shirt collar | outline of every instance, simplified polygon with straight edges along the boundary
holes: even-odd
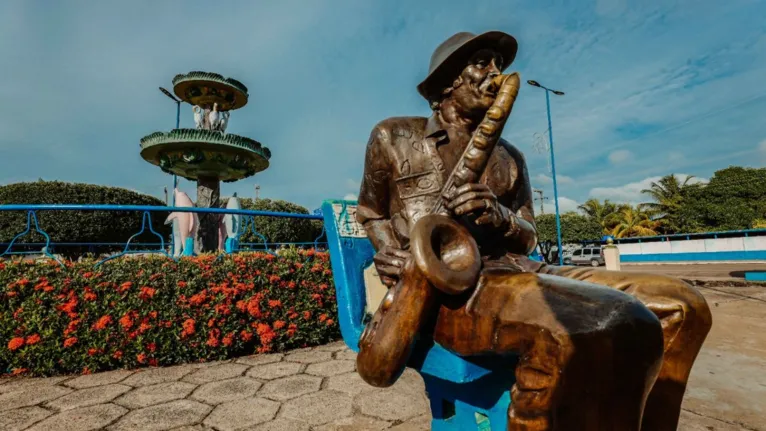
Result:
[[[438,141],[441,141],[447,138],[447,131],[442,122],[438,113],[434,113],[431,117],[428,118],[426,126],[424,133],[426,138],[434,138]]]

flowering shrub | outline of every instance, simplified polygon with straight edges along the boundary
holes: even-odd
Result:
[[[54,262],[36,263],[0,262],[0,371],[16,374],[47,375],[75,372],[87,373],[111,369],[166,365],[194,361],[219,360],[238,355],[279,351],[324,343],[338,338],[337,311],[328,254],[313,251],[285,250],[278,256],[262,253],[245,253],[217,258],[212,255],[182,259],[177,262],[158,256],[113,260],[94,270],[93,262],[67,263],[64,268]]]

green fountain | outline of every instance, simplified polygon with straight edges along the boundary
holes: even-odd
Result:
[[[226,133],[231,111],[241,108],[248,103],[248,89],[240,82],[217,74],[196,71],[175,76],[172,82],[175,95],[182,101],[192,105],[196,129],[177,128],[167,132],[156,132],[140,139],[141,158],[160,167],[164,172],[197,182],[197,208],[220,208],[220,181],[232,182],[250,177],[268,168],[271,155],[269,149],[253,139]],[[200,214],[197,239],[203,252],[216,250],[218,246],[218,232],[219,214]]]

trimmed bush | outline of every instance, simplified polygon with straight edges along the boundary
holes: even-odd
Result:
[[[286,249],[277,256],[259,252],[220,256],[207,255],[174,261],[158,256],[113,260],[94,270],[93,262],[67,263],[65,267],[51,262],[40,263],[0,262],[0,366],[5,373],[44,376],[66,373],[85,373],[115,369],[168,365],[189,362],[219,360],[246,354],[272,352],[321,344],[338,338],[337,309],[328,254],[308,250]]]
[[[40,228],[50,236],[51,242],[76,243],[124,243],[133,235],[140,231],[143,213],[137,212],[75,211],[38,211],[37,216]],[[87,184],[58,182],[39,181],[0,186],[0,204],[102,204],[164,206],[164,202],[154,197],[119,188]],[[27,214],[23,211],[4,212],[0,213],[0,242],[7,243],[26,229]],[[171,227],[163,224],[168,214],[164,212],[152,212],[152,228],[167,240],[171,232]],[[74,257],[88,251],[89,247],[60,246],[55,248],[55,252],[70,257]],[[30,233],[19,239],[18,243],[44,243],[44,237],[34,231],[33,225]],[[145,233],[135,239],[135,243],[145,242],[154,243],[159,242],[158,238],[150,233],[148,226]],[[108,247],[104,246],[89,250],[95,252],[105,252],[124,249],[120,245]],[[32,249],[40,250],[43,246],[37,246]],[[14,247],[14,251],[20,251],[20,248]]]
[[[317,220],[274,217],[254,217],[255,226],[258,233],[264,236],[269,243],[302,243],[313,242],[322,232],[322,222]],[[306,208],[293,203],[281,200],[240,198],[240,203],[243,209],[265,211],[305,214],[310,214]],[[252,232],[252,225],[248,224],[248,230],[240,239],[240,243],[261,243],[264,241]],[[326,241],[326,237],[319,240]],[[225,201],[222,206],[226,205]]]

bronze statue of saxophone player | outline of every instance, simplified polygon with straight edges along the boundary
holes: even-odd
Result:
[[[537,243],[527,166],[520,151],[499,137],[519,90],[517,74],[499,75],[516,57],[517,43],[512,36],[496,31],[476,35],[459,32],[440,45],[432,55],[429,75],[417,88],[434,110],[432,117],[390,117],[374,127],[368,145],[357,214],[376,250],[375,263],[382,280],[391,289],[362,336],[357,364],[360,375],[371,385],[388,386],[397,379],[418,336],[430,337],[444,347],[462,356],[520,355],[509,413],[509,430],[663,431],[676,429],[686,383],[693,363],[712,324],[709,308],[701,294],[680,280],[661,276],[586,268],[548,266],[526,258]]]

